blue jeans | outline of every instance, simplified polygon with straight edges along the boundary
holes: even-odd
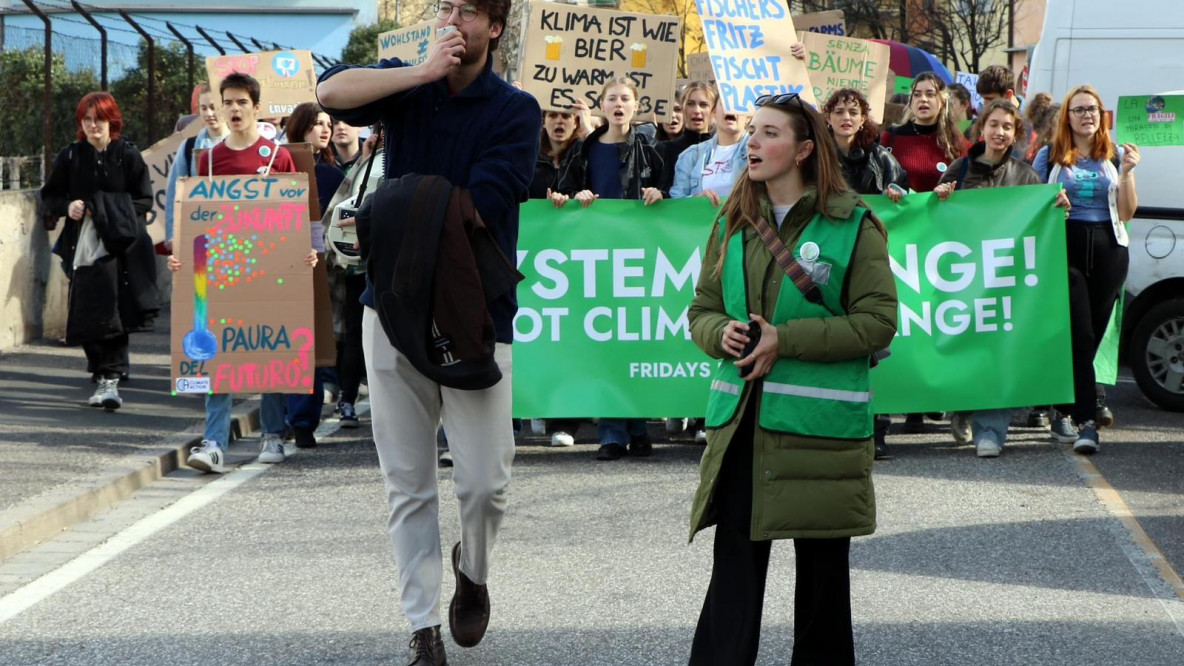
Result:
[[[976,442],[982,432],[987,431],[994,433],[996,442],[1002,447],[1005,443],[1008,427],[1011,421],[1012,409],[981,410],[973,412],[971,416],[973,436]]]
[[[312,394],[285,394],[285,402],[288,418],[288,424],[293,428],[313,430],[319,425],[321,418],[321,413],[324,403],[324,381],[335,382],[336,372],[333,367],[317,367],[314,376],[314,384]]]
[[[641,436],[647,433],[646,421],[642,419],[607,419],[601,418],[596,429],[600,445],[612,444],[622,446],[628,445],[631,436]]]
[[[208,394],[205,399],[206,421],[204,438],[213,442],[225,452],[228,448],[230,436],[231,421],[230,417],[233,401],[233,394]],[[260,420],[264,433],[282,435],[285,428],[284,421],[284,394],[269,393],[263,395],[260,411]]]

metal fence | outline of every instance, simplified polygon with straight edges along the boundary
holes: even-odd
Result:
[[[143,149],[172,132],[179,117],[189,114],[193,85],[206,79],[205,62],[206,53],[251,52],[294,49],[291,45],[260,41],[257,37],[138,15],[59,0],[14,0],[7,12],[0,10],[0,90],[4,90],[4,103],[0,105],[0,161],[0,189],[38,187],[55,153],[74,139],[77,126],[75,112],[78,101],[87,92],[106,89],[116,97],[124,118],[123,135]],[[44,29],[13,25],[3,19],[16,11],[39,18]],[[337,59],[314,53],[313,58],[321,68],[335,64]],[[67,28],[78,33],[92,33],[92,38],[63,32]]]

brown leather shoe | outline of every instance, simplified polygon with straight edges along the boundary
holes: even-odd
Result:
[[[452,637],[459,646],[467,648],[477,646],[487,631],[490,615],[490,605],[487,586],[475,584],[459,570],[460,549],[461,545],[458,541],[452,551],[452,562],[456,583],[456,589],[449,607],[449,621]]]
[[[412,650],[411,661],[407,666],[448,666],[439,625],[422,629],[414,633],[408,647]]]

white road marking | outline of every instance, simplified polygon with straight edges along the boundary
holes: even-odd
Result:
[[[0,599],[0,626],[10,620],[107,564],[126,551],[143,542],[157,533],[259,476],[276,465],[253,462],[242,466],[213,481],[162,510],[135,523],[116,534],[108,540],[58,568],[21,587]],[[319,438],[330,436],[340,428],[336,420],[323,422],[314,435]],[[368,413],[368,400],[358,402],[358,415]],[[292,447],[286,457],[299,455],[300,449]]]

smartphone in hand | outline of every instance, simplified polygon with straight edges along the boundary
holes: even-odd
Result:
[[[747,334],[749,341],[744,348],[741,359],[747,358],[754,352],[761,339],[761,327],[759,323],[755,321],[749,321]],[[739,367],[739,377],[746,377],[753,371],[755,364]]]

